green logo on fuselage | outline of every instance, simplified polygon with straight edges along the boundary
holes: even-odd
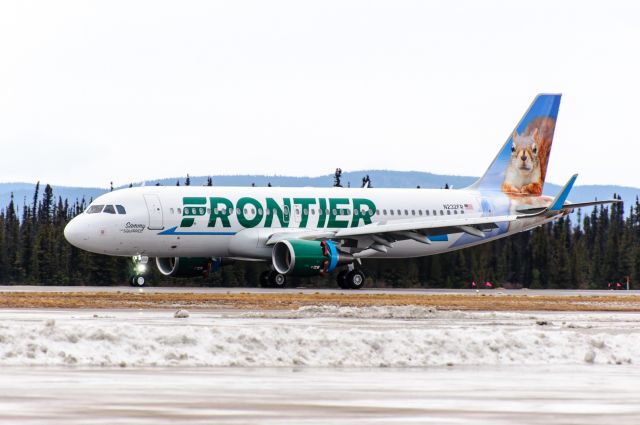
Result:
[[[266,198],[262,201],[249,197],[243,197],[237,200],[235,206],[229,198],[219,197],[183,197],[183,204],[182,219],[180,227],[189,227],[193,226],[197,217],[209,216],[207,227],[219,227],[230,228],[232,220],[236,220],[240,226],[247,228],[257,227],[261,225],[266,228],[274,227],[321,228],[339,228],[356,227],[371,223],[371,218],[376,210],[376,206],[371,200],[363,198]]]

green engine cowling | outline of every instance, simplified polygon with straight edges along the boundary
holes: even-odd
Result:
[[[332,271],[339,265],[346,264],[355,260],[351,254],[338,250],[334,242],[330,241],[313,241],[294,239],[292,240],[279,241],[275,244],[272,251],[272,262],[275,269],[278,273],[291,275],[304,276],[320,275]]]
[[[221,264],[221,258],[215,258],[183,257],[167,257],[163,258],[159,257],[156,260],[156,265],[161,274],[166,276],[182,278],[191,277],[196,277],[200,276],[205,277],[211,272],[215,271]]]

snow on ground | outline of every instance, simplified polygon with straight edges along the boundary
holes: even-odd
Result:
[[[188,318],[173,318],[174,311],[114,311],[0,310],[0,366],[90,366],[113,367],[148,366],[232,366],[251,367],[276,366],[347,367],[416,367],[449,365],[572,364],[640,364],[640,314],[618,313],[548,313],[442,312],[415,306],[354,308],[326,306],[311,306],[292,311],[220,312],[191,312]]]

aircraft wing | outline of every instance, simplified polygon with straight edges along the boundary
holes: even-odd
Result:
[[[368,238],[372,240],[371,247],[377,250],[384,251],[384,247],[391,247],[390,243],[399,240],[410,239],[427,244],[431,243],[429,236],[439,235],[449,233],[464,232],[479,237],[485,237],[484,230],[496,228],[496,223],[509,222],[524,216],[518,215],[506,215],[501,216],[468,218],[464,217],[426,220],[422,219],[410,219],[390,220],[373,223],[359,227],[334,230],[319,230],[278,232],[271,235],[267,241],[267,245],[272,245],[282,240],[295,239],[315,240],[320,239],[353,239]]]

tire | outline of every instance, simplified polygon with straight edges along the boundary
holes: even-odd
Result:
[[[346,283],[350,289],[360,289],[364,286],[365,282],[365,277],[363,273],[359,270],[354,270],[349,272],[348,272],[345,278]]]
[[[286,276],[283,274],[278,273],[274,271],[269,275],[269,282],[271,286],[271,287],[278,288],[282,288],[286,287]]]
[[[338,274],[336,278],[338,286],[342,289],[350,289],[350,286],[347,284],[346,279],[346,275],[348,274],[348,270],[343,270],[338,273]]]
[[[144,287],[146,282],[146,280],[143,275],[133,276],[131,283],[132,281],[132,286],[137,287]]]
[[[265,288],[267,288],[271,286],[270,281],[270,271],[265,271],[260,274],[259,281],[259,286]]]

